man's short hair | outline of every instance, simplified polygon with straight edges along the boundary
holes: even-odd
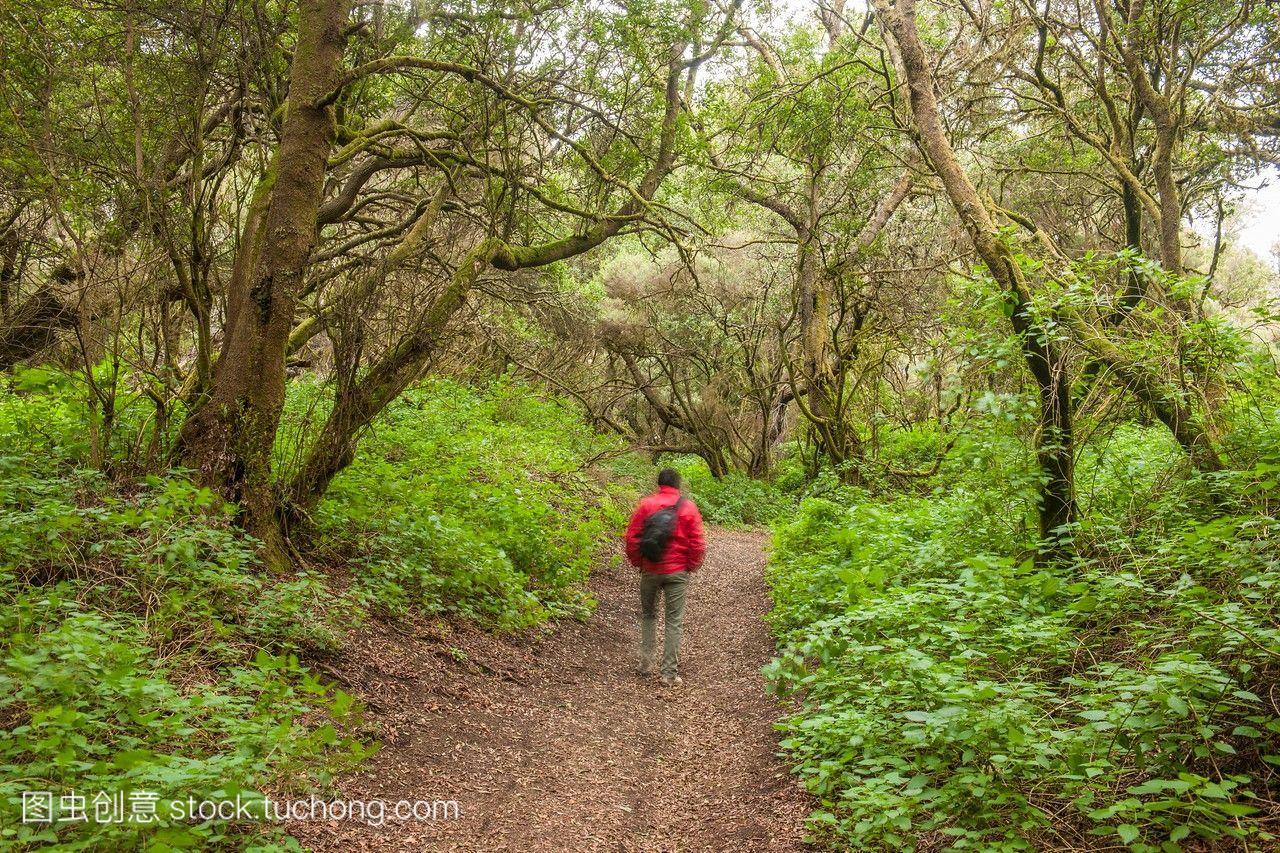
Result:
[[[659,472],[657,480],[659,486],[666,486],[679,488],[681,483],[681,478],[679,474],[675,469],[669,468],[664,468]]]

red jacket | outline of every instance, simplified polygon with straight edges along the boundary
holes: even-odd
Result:
[[[657,492],[642,499],[634,512],[626,532],[626,555],[631,564],[643,570],[657,574],[668,574],[684,570],[695,571],[701,566],[706,550],[701,515],[695,503],[687,499],[681,504],[677,514],[677,522],[662,561],[656,563],[643,557],[639,549],[641,530],[646,519],[655,512],[675,504],[680,496],[679,489],[662,485]]]

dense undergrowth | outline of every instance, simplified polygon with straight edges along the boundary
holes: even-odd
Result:
[[[96,792],[153,792],[170,798],[220,799],[323,790],[334,773],[354,765],[376,748],[362,738],[359,710],[351,697],[320,682],[305,668],[308,655],[337,648],[345,631],[372,613],[455,613],[498,629],[528,626],[552,616],[584,613],[590,606],[582,585],[598,539],[623,517],[608,477],[586,463],[611,446],[582,425],[567,407],[537,398],[527,387],[501,381],[482,391],[440,380],[409,393],[381,419],[316,512],[302,571],[269,575],[232,522],[234,509],[179,474],[135,475],[124,455],[92,468],[83,387],[71,378],[39,369],[18,373],[0,401],[0,847],[66,844],[68,849],[216,847],[293,848],[296,844],[271,824],[169,820],[160,809],[154,823],[21,823],[22,791],[50,791],[65,815],[78,795],[91,817]],[[146,432],[143,403],[121,398],[115,420],[119,448]],[[320,389],[299,386],[291,391],[288,437],[304,426]]]
[[[573,409],[534,397],[526,386],[498,381],[483,394],[453,382],[437,380],[407,394],[385,413],[377,428],[361,445],[357,462],[337,478],[315,514],[320,546],[353,568],[357,595],[397,614],[409,607],[428,613],[451,610],[500,628],[527,627],[554,616],[585,615],[592,605],[583,586],[601,538],[620,527],[635,487],[625,478],[617,482],[585,463],[612,445],[583,426]]]
[[[796,507],[796,495],[794,490],[791,460],[785,459],[780,469],[766,479],[755,479],[738,472],[731,472],[720,478],[713,477],[705,463],[696,457],[679,457],[663,463],[673,465],[681,474],[683,491],[696,502],[705,523],[729,527],[759,527],[789,516]]]
[[[1265,848],[1274,844],[1280,727],[1275,685],[1280,674],[1280,524],[1272,501],[1280,459],[1275,416],[1254,417],[1240,432],[1245,471],[1193,475],[1164,430],[1131,424],[1094,438],[1081,454],[1078,482],[1083,509],[1075,559],[1057,563],[1032,560],[1034,493],[1025,451],[990,423],[971,429],[955,444],[936,478],[907,492],[848,488],[804,501],[793,519],[777,526],[769,575],[776,603],[771,619],[782,649],[767,671],[778,691],[798,697],[799,711],[780,725],[797,771],[822,803],[810,824],[834,846],[861,849],[1132,849]],[[899,436],[902,450],[938,442],[925,432]]]

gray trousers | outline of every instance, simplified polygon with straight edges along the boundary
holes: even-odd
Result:
[[[641,615],[641,654],[644,661],[652,661],[656,637],[657,603],[659,592],[663,594],[665,609],[665,635],[661,671],[664,676],[676,676],[683,615],[689,574],[686,570],[669,574],[642,573],[640,585]]]

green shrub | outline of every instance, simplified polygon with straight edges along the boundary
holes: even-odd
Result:
[[[63,844],[69,849],[208,848],[299,849],[281,828],[264,823],[194,823],[159,810],[156,824],[21,823],[23,791],[86,795],[142,790],[178,800],[321,791],[335,773],[362,760],[371,750],[356,738],[360,715],[350,696],[322,684],[297,661],[300,654],[329,649],[375,605],[391,610],[453,611],[503,628],[528,625],[553,615],[585,613],[590,604],[583,582],[601,536],[622,524],[613,488],[582,461],[612,446],[583,426],[568,407],[536,398],[527,387],[502,381],[481,392],[443,381],[410,393],[380,419],[314,515],[321,541],[310,558],[343,557],[355,581],[341,594],[316,570],[270,576],[256,558],[254,544],[233,525],[234,508],[177,473],[138,479],[122,473],[123,457],[107,459],[112,476],[88,468],[83,386],[52,370],[19,372],[14,393],[0,397],[0,687],[0,847]],[[278,449],[285,468],[325,406],[318,385],[294,384]],[[116,440],[111,452],[126,453],[127,442]]]
[[[164,818],[155,824],[21,823],[22,791],[48,791],[58,796],[147,790],[168,799],[259,791],[265,786],[321,784],[334,772],[368,753],[343,730],[352,722],[350,698],[320,684],[299,666],[290,649],[332,644],[350,603],[331,595],[313,575],[268,581],[249,543],[231,527],[228,506],[180,477],[152,478],[119,491],[98,474],[72,467],[47,454],[0,455],[0,727],[0,837],[6,845],[35,846],[55,842],[96,849],[129,849],[163,841],[171,847],[207,847],[231,831],[244,835],[236,844],[284,839],[279,827],[194,824]]]
[[[767,524],[789,513],[794,508],[794,498],[786,495],[771,481],[752,478],[737,472],[732,472],[718,479],[712,476],[704,461],[695,457],[680,457],[670,464],[680,472],[684,490],[697,504],[706,523],[727,526],[758,526]]]
[[[444,380],[432,380],[391,406],[361,446],[355,463],[336,479],[315,515],[324,545],[351,556],[360,569],[355,580],[361,596],[396,613],[411,605],[431,612],[453,610],[503,628],[527,626],[556,615],[584,615],[591,605],[584,583],[605,532],[616,532],[622,522],[621,506],[582,462],[610,445],[580,422],[573,410],[557,402],[540,400],[521,384],[502,381],[483,391]]]
[[[122,849],[155,841],[158,830],[170,847],[202,847],[233,831],[266,838],[280,837],[279,828],[190,823],[162,818],[158,825],[89,823],[22,824],[22,791],[49,791],[57,795],[126,791],[155,792],[167,800],[218,798],[280,785],[282,780],[315,784],[367,754],[355,741],[339,736],[332,726],[301,722],[305,715],[328,706],[333,723],[347,722],[349,701],[299,669],[296,660],[260,653],[252,659],[208,670],[207,682],[191,683],[190,663],[181,655],[165,656],[139,620],[90,611],[57,590],[17,601],[18,624],[8,623],[0,686],[0,717],[21,719],[0,740],[0,833],[12,843],[66,842],[100,848]]]
[[[944,484],[927,496],[805,501],[793,521],[778,526],[769,577],[776,603],[771,618],[782,647],[766,671],[778,692],[798,697],[800,710],[780,725],[798,773],[822,803],[811,826],[839,847],[912,850],[931,832],[951,849],[1021,849],[1118,845],[1139,851],[1178,850],[1186,839],[1272,841],[1264,811],[1273,797],[1271,764],[1280,764],[1280,717],[1266,695],[1280,656],[1280,617],[1272,590],[1280,581],[1280,521],[1262,514],[1228,515],[1208,500],[1205,478],[1189,476],[1158,430],[1127,427],[1083,455],[1079,481],[1090,485],[1076,562],[1042,567],[1025,558],[1029,542],[1003,515],[1026,513],[1025,495],[993,513],[980,494],[981,474],[950,458]],[[989,480],[991,493],[1009,494],[1008,484]]]

